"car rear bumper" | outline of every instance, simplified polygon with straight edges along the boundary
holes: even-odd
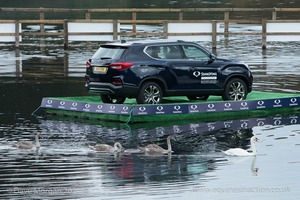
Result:
[[[89,92],[98,94],[103,95],[112,95],[128,97],[136,97],[138,92],[138,88],[125,86],[123,85],[115,85],[111,83],[92,82],[89,82],[88,84],[87,82],[85,86]]]

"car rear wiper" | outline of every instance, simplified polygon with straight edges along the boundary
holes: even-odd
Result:
[[[113,59],[110,57],[102,57],[99,59],[103,60],[108,59]]]

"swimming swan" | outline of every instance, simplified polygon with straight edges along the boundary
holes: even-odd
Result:
[[[171,141],[170,141],[171,139],[175,140],[175,138],[171,135],[167,137],[167,144],[168,148],[167,150],[155,144],[150,144],[144,147],[140,147],[140,149],[141,149],[147,154],[165,154],[172,153]]]
[[[124,149],[122,145],[118,142],[117,142],[113,145],[115,146],[111,146],[107,144],[97,144],[94,146],[89,146],[91,149],[99,152],[108,153],[117,153],[124,152]]]
[[[228,150],[224,151],[221,151],[227,155],[234,156],[254,156],[258,153],[257,152],[256,148],[255,143],[258,142],[258,138],[256,136],[252,136],[250,140],[251,147],[252,151],[252,153],[250,153],[246,150],[239,148],[232,148]]]
[[[31,149],[35,148],[36,149],[41,147],[39,140],[41,137],[42,139],[42,137],[41,133],[37,133],[35,136],[35,143],[34,143],[30,141],[26,141],[22,140],[12,145],[14,147],[16,147],[20,149]]]

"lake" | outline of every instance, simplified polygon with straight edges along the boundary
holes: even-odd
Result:
[[[69,120],[58,118],[36,118],[30,114],[39,106],[43,97],[88,95],[84,87],[85,62],[98,48],[98,43],[74,43],[67,52],[54,45],[55,41],[48,41],[44,47],[36,40],[32,40],[31,44],[17,50],[6,44],[1,44],[0,55],[0,176],[1,180],[0,189],[2,198],[8,199],[174,199],[295,199],[299,198],[300,158],[300,125],[299,112],[260,118],[202,122],[197,120],[166,123],[129,125],[99,121],[79,120]],[[222,38],[215,53],[220,57],[235,58],[248,64],[254,75],[254,91],[284,92],[300,94],[300,76],[299,42],[273,42],[268,44],[267,50],[261,50],[261,38],[256,36],[235,36],[226,41]],[[112,144],[118,140],[125,148],[134,148],[154,143],[166,148],[166,139],[167,135],[174,135],[177,141],[172,141],[173,154],[169,155],[153,156],[141,154],[105,154],[95,152],[88,147],[97,143]],[[254,134],[260,139],[257,144],[258,156],[234,157],[225,156],[221,151],[231,148],[240,147],[246,149],[250,147],[249,138]],[[40,141],[42,147],[39,151],[21,150],[10,146],[20,139],[33,141],[36,133],[42,133],[43,137]],[[240,29],[257,29],[254,25],[240,25]],[[201,43],[210,49],[210,43]]]

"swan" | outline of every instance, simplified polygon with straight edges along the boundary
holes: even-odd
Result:
[[[143,148],[137,147],[139,148],[131,149],[125,149],[124,152],[126,154],[135,154],[144,153],[144,152]]]
[[[256,167],[256,156],[254,156],[252,161],[251,168],[251,172],[253,176],[257,176],[258,174],[259,169],[260,168]]]
[[[150,144],[144,147],[141,147],[139,148],[147,154],[166,154],[174,152],[172,150],[171,143],[171,139],[175,140],[175,138],[171,135],[167,137],[167,142],[168,148],[167,150],[155,144]]]
[[[94,146],[89,146],[91,149],[99,152],[110,153],[117,153],[124,152],[124,149],[122,145],[118,142],[117,142],[113,145],[115,146],[111,146],[107,144],[97,144]]]
[[[252,152],[250,153],[246,150],[239,148],[232,148],[225,151],[222,151],[224,154],[232,156],[256,156],[257,152],[256,148],[255,143],[258,142],[258,138],[256,136],[252,136],[250,140],[250,141]]]
[[[35,136],[35,143],[34,143],[30,141],[25,141],[23,140],[19,141],[11,146],[16,147],[20,149],[33,149],[33,148],[37,149],[41,147],[39,140],[41,137],[42,139],[42,137],[41,133],[37,133]]]

